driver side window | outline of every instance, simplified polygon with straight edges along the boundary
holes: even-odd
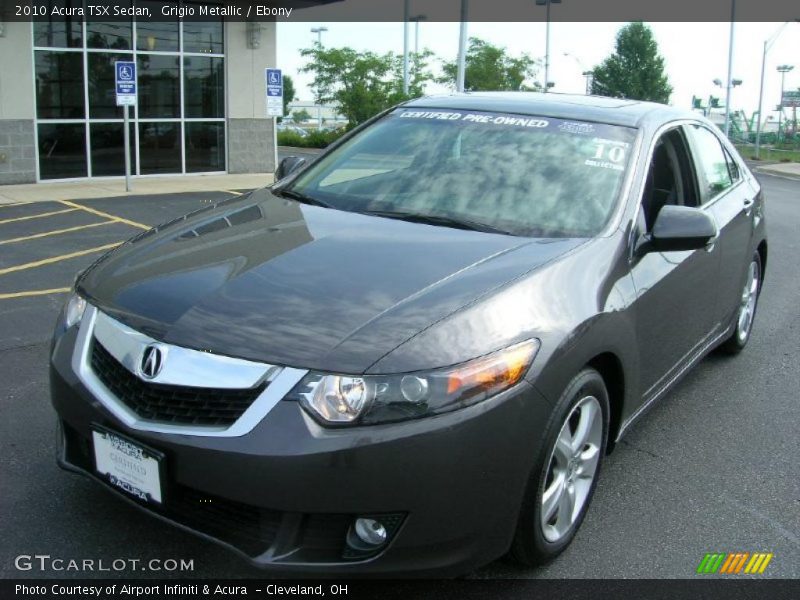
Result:
[[[674,205],[697,206],[696,192],[685,139],[679,127],[662,134],[655,145],[647,175],[641,205],[641,214],[648,232],[652,229],[659,212],[666,205]]]

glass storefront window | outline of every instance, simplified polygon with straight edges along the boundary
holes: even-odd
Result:
[[[188,56],[184,58],[184,78],[185,118],[220,118],[224,116],[224,59],[208,57]]]
[[[213,21],[198,21],[184,20],[183,25],[183,51],[189,53],[221,54],[224,52],[223,29],[223,23],[221,18]],[[199,5],[194,5],[197,7],[195,12],[199,12]]]
[[[116,106],[115,83],[115,71],[114,62],[132,59],[129,54],[88,53],[88,81],[89,103],[89,116],[93,119],[123,118],[122,108]]]
[[[35,62],[37,113],[38,119],[77,119],[84,118],[83,62],[82,53],[49,51],[35,51]]]
[[[46,21],[34,22],[33,28],[34,46],[69,48],[82,47],[82,19],[78,17],[61,17],[55,16]],[[54,8],[77,8],[83,5],[82,0],[63,0],[43,4],[48,15],[52,15]]]
[[[140,174],[153,174],[181,172],[181,125],[177,122],[154,122],[146,123],[139,122]]]
[[[101,22],[96,22],[88,21],[86,26],[87,38],[87,47],[99,49],[122,50],[131,50],[132,25],[131,21]]]
[[[50,179],[86,177],[88,173],[87,166],[85,124],[46,124],[40,123],[38,127],[38,144],[40,175],[41,179]]]
[[[139,118],[175,118],[180,117],[180,85],[179,81],[180,73],[180,64],[177,56],[140,54],[137,59],[138,71],[139,102],[138,111]]]
[[[90,123],[91,162],[93,176],[116,176],[125,174],[124,151],[124,123]],[[130,124],[131,172],[136,174],[135,132],[134,125]]]
[[[137,175],[212,172],[225,171],[226,162],[224,28],[222,18],[205,21],[155,21],[111,20],[98,22],[69,17],[54,17],[50,21],[33,23],[38,145],[39,174],[41,180],[124,175],[123,108],[116,106],[114,62],[131,59],[137,63],[138,105],[130,109],[132,174]],[[87,2],[80,0],[41,0],[49,8],[86,8]],[[149,7],[152,13],[160,13],[162,3],[155,0],[120,0],[126,6]],[[188,3],[167,0],[178,7]],[[191,3],[198,10],[201,1]],[[213,0],[202,4],[220,5]]]
[[[225,171],[225,141],[224,122],[187,122],[185,126],[186,172],[192,172]]]
[[[179,26],[177,20],[166,22],[137,21],[137,34],[136,47],[139,52],[177,52],[179,48]],[[172,6],[161,2],[145,2],[137,1],[137,7],[149,8],[152,15],[160,15],[162,6]]]

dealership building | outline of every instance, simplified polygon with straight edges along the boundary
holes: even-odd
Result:
[[[273,119],[266,116],[264,69],[276,66],[276,22],[248,23],[224,20],[152,22],[144,21],[89,22],[79,17],[52,17],[47,22],[3,22],[0,16],[0,184],[124,176],[123,108],[115,106],[115,61],[134,61],[137,67],[138,105],[130,111],[130,142],[132,174],[142,176],[219,173],[270,172],[274,170]],[[136,6],[151,3],[136,1]]]

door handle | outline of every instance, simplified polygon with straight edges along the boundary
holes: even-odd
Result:
[[[746,198],[743,203],[743,211],[749,214],[754,204],[754,199],[750,198]]]

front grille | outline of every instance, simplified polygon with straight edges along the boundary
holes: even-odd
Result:
[[[95,339],[92,344],[91,367],[102,383],[123,403],[143,419],[165,423],[185,425],[218,426],[230,426],[247,410],[266,387],[266,382],[254,388],[244,389],[222,389],[167,385],[145,382],[131,372],[117,360]]]
[[[356,515],[337,513],[310,513],[288,512],[266,508],[218,496],[181,484],[168,476],[164,482],[164,505],[148,503],[134,497],[128,496],[95,470],[90,439],[62,421],[64,454],[67,463],[93,475],[118,494],[125,496],[138,505],[187,527],[233,546],[251,557],[258,557],[270,550],[275,563],[329,563],[366,560],[378,551],[357,552],[348,547],[346,541],[349,528]],[[391,536],[397,531],[405,515],[375,515],[385,524]],[[169,465],[170,455],[167,451],[165,459]]]
[[[267,551],[274,542],[285,513],[278,511],[270,510],[206,494],[194,489],[183,486],[175,485],[165,507],[159,510],[173,520],[191,528],[233,545],[250,556],[257,556]]]

